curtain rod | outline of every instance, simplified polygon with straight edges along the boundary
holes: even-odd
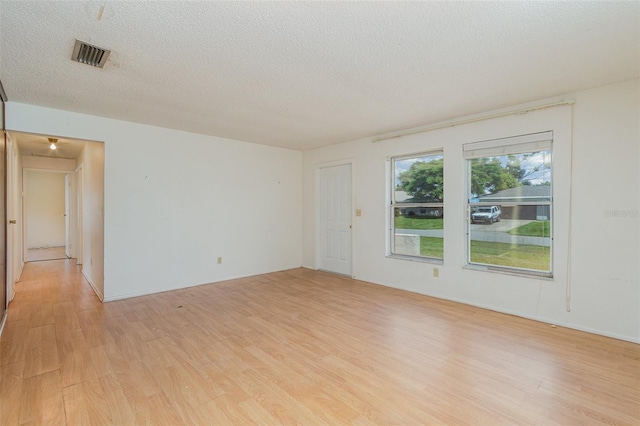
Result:
[[[527,107],[525,108],[486,115],[465,119],[456,120],[416,129],[404,131],[374,138],[373,137],[372,142],[375,143],[387,140],[416,134],[429,132],[434,130],[466,124],[518,114],[524,114],[532,111],[544,109],[558,106],[575,104],[575,100],[561,100],[555,102]]]

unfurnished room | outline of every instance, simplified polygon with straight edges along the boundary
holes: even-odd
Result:
[[[481,425],[640,425],[640,1],[162,1],[122,0],[26,1],[0,0],[0,92],[3,130],[0,145],[0,329],[0,425],[70,425]]]

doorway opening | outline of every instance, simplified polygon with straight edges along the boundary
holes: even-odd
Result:
[[[66,259],[69,252],[69,214],[68,201],[70,197],[68,184],[69,174],[63,171],[54,171],[35,169],[23,169],[23,201],[24,217],[23,230],[25,237],[24,255],[26,262]]]
[[[11,288],[18,282],[25,263],[43,261],[64,261],[79,265],[83,274],[99,298],[104,299],[104,143],[53,136],[7,131],[7,193],[8,233],[7,251],[9,270],[7,274],[8,284]],[[84,259],[90,259],[85,265]]]

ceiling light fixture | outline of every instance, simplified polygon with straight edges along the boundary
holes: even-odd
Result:
[[[50,146],[49,146],[51,150],[55,150],[57,149],[57,145],[58,139],[56,138],[48,138],[49,143],[50,141]]]

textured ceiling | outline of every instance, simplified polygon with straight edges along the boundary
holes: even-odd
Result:
[[[440,121],[633,78],[640,76],[640,2],[264,2],[0,1],[0,76],[10,101],[26,103],[289,148],[305,149]],[[103,69],[97,69],[69,60],[76,38],[114,51]],[[105,9],[98,21],[101,4]]]

